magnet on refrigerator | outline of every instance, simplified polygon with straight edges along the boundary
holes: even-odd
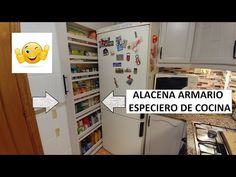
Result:
[[[124,59],[124,55],[122,54],[117,54],[116,56],[116,60],[119,61],[123,61]]]
[[[122,51],[123,49],[122,38],[123,37],[120,36],[116,37],[116,41],[117,51]]]

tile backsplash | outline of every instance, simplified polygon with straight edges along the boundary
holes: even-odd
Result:
[[[166,73],[171,74],[169,73],[180,74],[185,74],[198,76],[198,81],[197,88],[200,89],[230,89],[234,92],[236,92],[236,72],[229,71],[223,70],[206,69],[196,68],[173,68],[161,67],[157,69],[159,69],[159,73]],[[234,103],[233,107],[235,108],[236,106]]]

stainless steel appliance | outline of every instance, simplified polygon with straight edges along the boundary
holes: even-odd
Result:
[[[229,155],[229,153],[225,144],[222,137],[222,132],[225,131],[231,131],[236,132],[236,129],[232,129],[225,127],[217,126],[205,123],[197,122],[193,122],[194,132],[194,137],[196,150],[198,155]]]

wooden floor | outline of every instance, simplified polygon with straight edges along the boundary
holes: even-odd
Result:
[[[103,148],[99,149],[95,155],[113,155],[111,153],[102,147]]]

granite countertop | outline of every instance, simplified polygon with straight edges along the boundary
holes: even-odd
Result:
[[[188,155],[197,155],[196,148],[195,150],[195,145],[193,131],[193,126],[192,122],[196,122],[209,123],[213,125],[222,126],[229,128],[235,128],[236,130],[236,121],[232,119],[231,115],[227,114],[178,114],[180,115],[173,114],[170,114],[166,115],[162,115],[165,116],[172,118],[186,121],[187,125],[187,151]]]

